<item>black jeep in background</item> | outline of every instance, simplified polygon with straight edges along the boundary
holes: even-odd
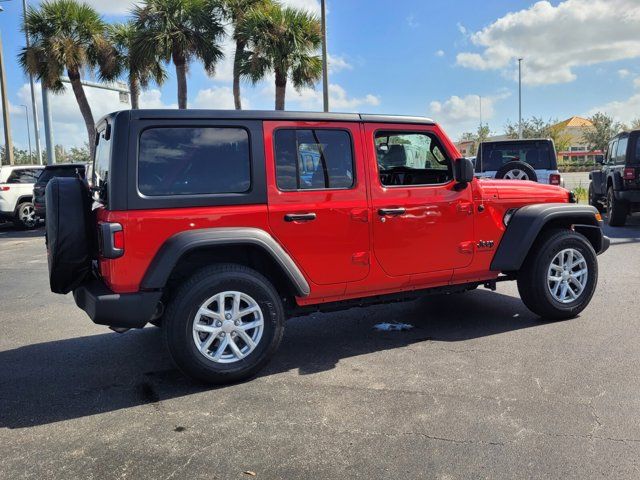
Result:
[[[602,165],[601,169],[590,172],[589,177],[591,181],[589,187],[589,203],[602,211],[607,210],[608,224],[612,226],[624,226],[627,216],[634,212],[640,211],[640,129],[630,132],[624,132],[619,134],[610,141]]]
[[[34,185],[33,194],[33,202],[35,207],[36,215],[41,218],[44,218],[46,214],[45,197],[45,189],[50,180],[55,177],[78,177],[84,180],[86,173],[86,165],[81,163],[68,163],[66,164],[55,164],[46,166],[44,170]]]

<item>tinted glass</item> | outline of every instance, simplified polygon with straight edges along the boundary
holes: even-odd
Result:
[[[628,144],[629,137],[625,136],[620,138],[618,142],[616,153],[616,164],[624,164],[625,162],[626,152]]]
[[[325,189],[348,188],[354,186],[354,169],[350,134],[342,130],[326,130],[282,129],[276,131],[274,140],[277,181],[278,188],[282,190]]]
[[[110,131],[110,129],[104,129],[98,132],[98,143],[96,147],[94,165],[91,185],[96,188],[94,195],[95,199],[100,201],[106,203],[107,187],[109,176],[111,145],[111,137],[106,138],[106,132]]]
[[[437,138],[430,134],[419,132],[377,132],[375,138],[377,160],[381,184],[386,186],[403,185],[424,185],[445,183],[453,179],[451,164]]]
[[[141,193],[148,196],[236,193],[247,192],[250,188],[250,167],[249,138],[246,130],[239,128],[193,127],[191,128],[153,128],[143,131],[140,137],[138,167],[138,187]]]
[[[631,162],[629,163],[633,163],[637,164],[640,163],[640,135],[638,135],[634,143],[635,147],[635,151],[631,156]]]
[[[531,165],[534,169],[551,170],[556,170],[556,162],[549,143],[545,141],[539,142],[509,142],[483,143],[481,149],[481,158],[482,162],[477,162],[476,170],[480,171],[480,164],[482,164],[482,171],[498,171],[504,164],[514,161],[520,161]]]
[[[84,165],[79,165],[77,166],[69,167],[45,168],[44,170],[38,179],[38,183],[48,183],[52,178],[57,177],[75,177],[79,174],[81,178],[84,178],[85,169]]]
[[[31,184],[35,183],[42,172],[42,169],[16,169],[11,172],[8,178],[6,183],[11,184]]]

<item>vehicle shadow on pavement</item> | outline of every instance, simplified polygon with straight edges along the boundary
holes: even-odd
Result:
[[[9,223],[0,224],[0,239],[20,239],[31,238],[44,237],[45,233],[44,223],[40,223],[39,227],[31,230],[27,230],[17,227],[16,227]]]
[[[223,387],[211,387],[194,384],[177,370],[169,359],[158,328],[146,328],[121,335],[110,333],[35,344],[0,352],[0,428],[24,428],[130,408],[205,391],[213,391]],[[291,320],[288,324],[282,345],[269,365],[258,375],[264,377],[297,370],[299,374],[306,375],[334,369],[342,359],[403,347],[422,342],[456,342],[541,325],[540,321],[527,311],[518,298],[477,290],[463,295],[433,297],[392,305],[383,305],[329,314],[315,314]],[[411,324],[413,328],[407,331],[381,332],[373,328],[376,323],[398,321]]]
[[[635,243],[640,242],[640,215],[635,214],[632,216],[628,217],[624,227],[611,227],[605,224],[604,229],[604,234],[608,236],[611,240],[611,245],[613,246],[623,244]]]

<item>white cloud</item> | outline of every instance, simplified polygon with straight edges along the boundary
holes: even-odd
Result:
[[[480,99],[478,95],[467,95],[463,97],[454,95],[443,101],[431,101],[428,110],[429,114],[434,120],[443,125],[446,131],[454,137],[466,130],[475,128],[478,124],[480,120]],[[500,101],[510,97],[510,92],[503,92],[493,95],[482,96],[482,119],[483,123],[493,118],[495,113],[495,104]]]
[[[441,49],[435,52],[435,55],[438,57],[443,57],[445,56],[445,52]]]
[[[629,76],[632,73],[627,69],[619,69],[617,72],[619,77],[621,78],[625,78]]]
[[[297,8],[302,9],[315,14],[320,15],[320,4],[318,0],[279,0],[283,5]]]
[[[523,67],[523,82],[532,85],[572,82],[576,79],[575,68],[606,62],[640,57],[640,38],[637,34],[637,27],[640,20],[640,3],[636,0],[567,0],[555,6],[548,1],[539,1],[527,9],[509,13],[470,37],[473,44],[482,49],[482,53],[464,52],[457,55],[457,65],[478,70],[498,70],[513,78],[517,58],[521,57],[525,59]],[[467,31],[459,24],[460,29],[463,34]]]
[[[612,101],[594,108],[588,112],[587,116],[591,116],[597,112],[603,112],[614,117],[617,120],[624,123],[627,123],[640,116],[640,93],[636,93],[626,100],[622,101]]]
[[[173,109],[178,108],[177,103],[167,104],[162,101],[161,96],[161,91],[158,89],[152,89],[141,92],[139,100],[140,108],[147,109]]]
[[[329,73],[337,73],[344,70],[353,70],[353,66],[342,56],[335,56],[328,53],[328,57]]]
[[[417,21],[414,14],[410,14],[406,19],[407,25],[411,28],[415,28],[419,27],[420,24]]]
[[[211,109],[234,109],[233,93],[231,88],[226,86],[221,86],[199,90],[195,98],[190,105],[190,108]],[[250,102],[245,98],[241,97],[243,109],[250,109]]]
[[[107,15],[120,15],[129,13],[135,4],[141,2],[136,2],[132,0],[84,0],[85,3],[95,8],[99,13]]]

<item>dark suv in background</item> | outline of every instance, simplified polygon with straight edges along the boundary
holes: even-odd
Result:
[[[45,198],[45,189],[50,180],[55,177],[78,177],[84,180],[86,173],[86,164],[75,163],[77,164],[55,164],[46,166],[44,170],[34,185],[33,192],[33,202],[35,207],[36,215],[39,217],[44,218],[46,213]]]
[[[630,132],[623,132],[619,134],[610,141],[601,168],[590,172],[589,176],[591,180],[589,187],[589,203],[602,211],[607,210],[608,224],[612,226],[624,226],[627,216],[634,212],[640,211],[640,129]]]

